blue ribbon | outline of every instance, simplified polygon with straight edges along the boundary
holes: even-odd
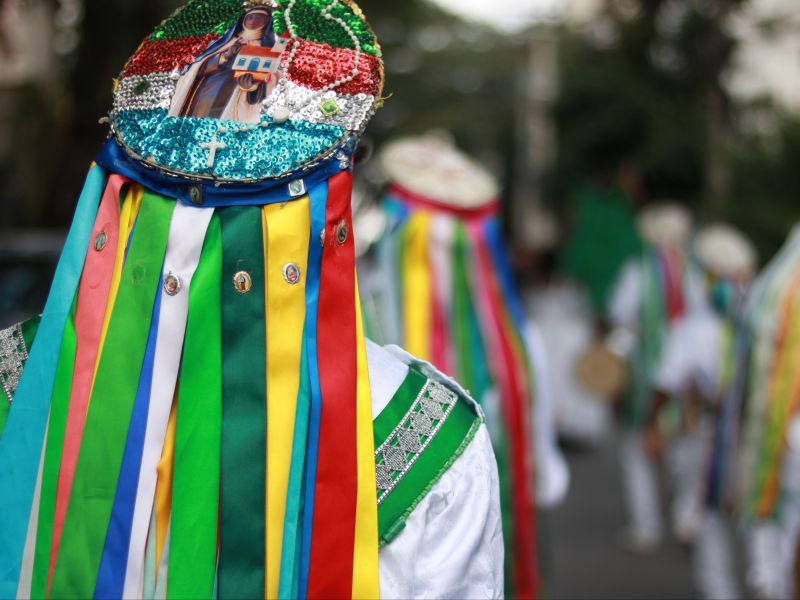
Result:
[[[161,291],[159,286],[156,291],[150,329],[137,392],[132,413],[116,491],[94,593],[94,599],[111,598],[121,598],[123,593],[130,541],[132,522],[138,485],[152,384],[155,353],[161,302]]]
[[[305,482],[305,498],[302,517],[302,534],[300,550],[300,564],[298,582],[299,589],[294,597],[307,598],[315,488],[321,417],[321,388],[319,379],[317,345],[317,317],[322,260],[322,246],[320,241],[322,233],[325,229],[325,219],[328,191],[327,181],[311,190],[309,196],[310,204],[311,236],[308,259],[306,289],[306,302],[305,347],[307,351],[311,401],[307,444]]]
[[[485,237],[507,305],[515,326],[520,333],[524,331],[526,319],[521,296],[516,285],[514,276],[509,262],[499,221],[497,218],[489,218],[484,225]]]

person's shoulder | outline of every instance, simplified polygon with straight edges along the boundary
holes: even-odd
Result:
[[[427,363],[417,359],[396,346],[380,347],[368,341],[367,352],[373,400],[373,424],[375,451],[377,496],[379,511],[379,533],[382,545],[388,543],[402,530],[409,515],[473,442],[483,424],[483,415],[479,406],[459,384]],[[495,461],[489,446],[481,446],[485,461]]]

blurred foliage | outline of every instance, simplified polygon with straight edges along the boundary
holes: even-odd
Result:
[[[505,181],[509,181],[510,152],[514,142],[514,123],[519,73],[525,65],[522,39],[505,36],[486,26],[461,21],[422,0],[409,0],[399,3],[389,3],[384,0],[358,0],[382,44],[386,69],[385,106],[376,115],[368,129],[368,135],[377,146],[393,136],[423,133],[431,129],[442,129],[452,133],[458,145],[478,158]]]
[[[729,101],[720,83],[735,43],[720,26],[723,16],[742,2],[734,0],[717,2],[650,0],[646,2],[608,2],[597,21],[587,28],[578,30],[563,29],[561,37],[561,93],[555,112],[559,133],[559,160],[555,175],[556,196],[566,194],[570,187],[588,177],[610,177],[623,162],[635,165],[641,173],[647,198],[673,197],[695,204],[702,203],[710,192],[706,175],[706,161],[712,142],[709,119],[718,118],[727,123]]]
[[[800,153],[800,119],[782,113],[767,99],[755,104],[737,104],[727,93],[723,83],[738,42],[722,26],[727,15],[742,8],[748,0],[686,1],[662,0],[607,0],[600,17],[586,28],[576,29],[563,28],[560,34],[561,66],[561,90],[554,114],[558,129],[558,160],[550,180],[549,197],[561,203],[588,181],[600,186],[614,183],[620,165],[639,171],[642,200],[674,199],[693,207],[700,221],[729,220],[740,227],[756,242],[762,258],[767,260],[782,242],[797,217],[796,202],[800,188],[800,179],[793,175]]]
[[[761,128],[742,127],[729,151],[728,159],[732,173],[731,197],[723,212],[725,217],[748,233],[757,245],[762,261],[767,260],[783,242],[792,227],[800,223],[800,178],[797,174],[800,161],[800,116],[786,114],[772,105],[769,99],[758,102],[759,107],[750,107],[751,113],[761,113],[767,121]]]

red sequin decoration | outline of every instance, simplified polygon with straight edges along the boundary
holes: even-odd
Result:
[[[168,40],[150,41],[144,42],[128,62],[123,71],[122,76],[141,75],[157,72],[164,72],[182,68],[195,60],[198,55],[204,51],[211,42],[221,37],[215,33],[201,36],[194,36]]]
[[[335,81],[350,76],[354,67],[355,51],[350,49],[336,48],[326,44],[319,44],[302,40],[293,60],[287,78],[292,82],[314,90],[323,88]],[[345,94],[356,94],[361,93],[377,96],[381,89],[381,71],[380,62],[377,57],[362,52],[360,56],[359,73],[353,80],[334,89],[335,92]],[[287,60],[290,50],[286,51],[283,61]]]

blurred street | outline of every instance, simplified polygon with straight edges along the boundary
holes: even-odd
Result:
[[[545,559],[553,583],[552,597],[559,600],[600,599],[686,599],[698,597],[691,586],[691,552],[668,537],[656,552],[647,556],[636,556],[623,549],[618,540],[625,524],[618,467],[616,439],[610,439],[595,450],[572,449],[567,452],[571,473],[571,487],[565,502],[548,516],[546,527],[550,545],[549,554]]]

